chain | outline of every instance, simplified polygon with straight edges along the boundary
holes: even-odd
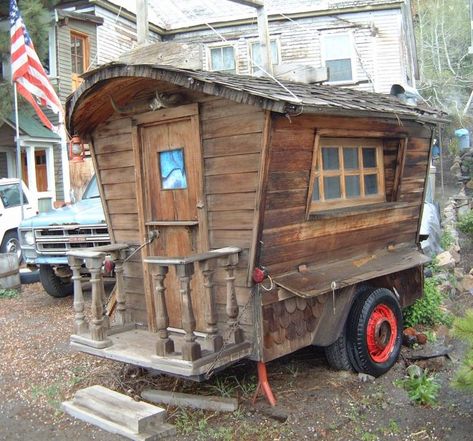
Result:
[[[255,285],[251,290],[251,294],[248,300],[241,308],[236,320],[230,325],[228,327],[226,336],[221,347],[217,353],[216,356],[205,372],[204,377],[209,380],[223,352],[230,342],[230,338],[233,332],[237,330],[241,323],[242,318],[249,306],[254,297],[255,293],[259,286]]]

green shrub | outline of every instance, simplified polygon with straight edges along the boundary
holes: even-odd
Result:
[[[469,236],[473,236],[473,211],[471,211],[465,215],[461,217],[457,223],[457,229],[463,233],[469,235]]]
[[[451,232],[448,230],[444,230],[441,235],[440,241],[440,245],[444,251],[448,249],[453,245],[455,241],[453,236]]]
[[[16,297],[20,294],[19,293],[17,289],[0,289],[0,299],[3,298],[11,299]]]
[[[438,393],[440,389],[440,385],[433,375],[429,375],[428,371],[423,369],[416,365],[410,365],[407,369],[407,374],[403,379],[395,381],[395,384],[405,389],[410,399],[418,404],[425,405],[434,405],[437,401]]]
[[[442,306],[443,296],[438,287],[438,283],[434,277],[426,278],[424,284],[424,295],[411,306],[405,308],[403,312],[404,318],[404,325],[407,327],[414,327],[418,325],[435,326],[441,324],[451,325],[452,320],[450,315],[442,310]]]

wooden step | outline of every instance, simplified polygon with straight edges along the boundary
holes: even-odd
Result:
[[[97,385],[77,391],[72,401],[62,403],[63,410],[73,416],[110,432],[119,434],[133,440],[145,441],[158,440],[175,433],[175,427],[165,422],[166,411],[159,407],[147,403],[136,401],[125,395],[110,390]]]

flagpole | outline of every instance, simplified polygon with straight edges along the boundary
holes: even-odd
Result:
[[[21,155],[20,137],[19,128],[18,98],[17,93],[17,86],[16,81],[13,82],[14,90],[14,103],[15,115],[16,137],[16,148],[17,176],[19,180],[19,185],[18,183],[20,199],[21,215],[21,220],[25,219],[24,218],[24,203],[23,199],[22,178]]]

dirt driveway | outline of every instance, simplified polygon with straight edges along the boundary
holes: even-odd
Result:
[[[68,343],[73,321],[72,298],[53,299],[44,293],[39,284],[25,286],[17,298],[0,300],[0,397],[0,440],[94,440],[105,441],[123,439],[67,417],[59,409],[59,402],[72,396],[75,390],[93,384],[101,384],[135,396],[145,387],[160,387],[179,391],[238,396],[241,402],[240,410],[232,414],[204,413],[168,408],[170,419],[178,428],[177,440],[298,440],[309,439],[355,441],[394,440],[436,440],[473,441],[473,396],[453,389],[449,384],[462,350],[462,346],[453,341],[449,360],[439,363],[437,375],[442,385],[438,405],[431,408],[411,405],[405,391],[393,385],[394,380],[404,375],[403,359],[386,375],[373,382],[361,382],[357,374],[330,371],[322,353],[315,349],[307,349],[268,365],[269,377],[279,404],[274,411],[260,398],[255,409],[250,400],[256,384],[255,367],[252,363],[244,363],[222,373],[204,385],[149,374],[117,363],[101,360],[88,355],[71,352]]]

